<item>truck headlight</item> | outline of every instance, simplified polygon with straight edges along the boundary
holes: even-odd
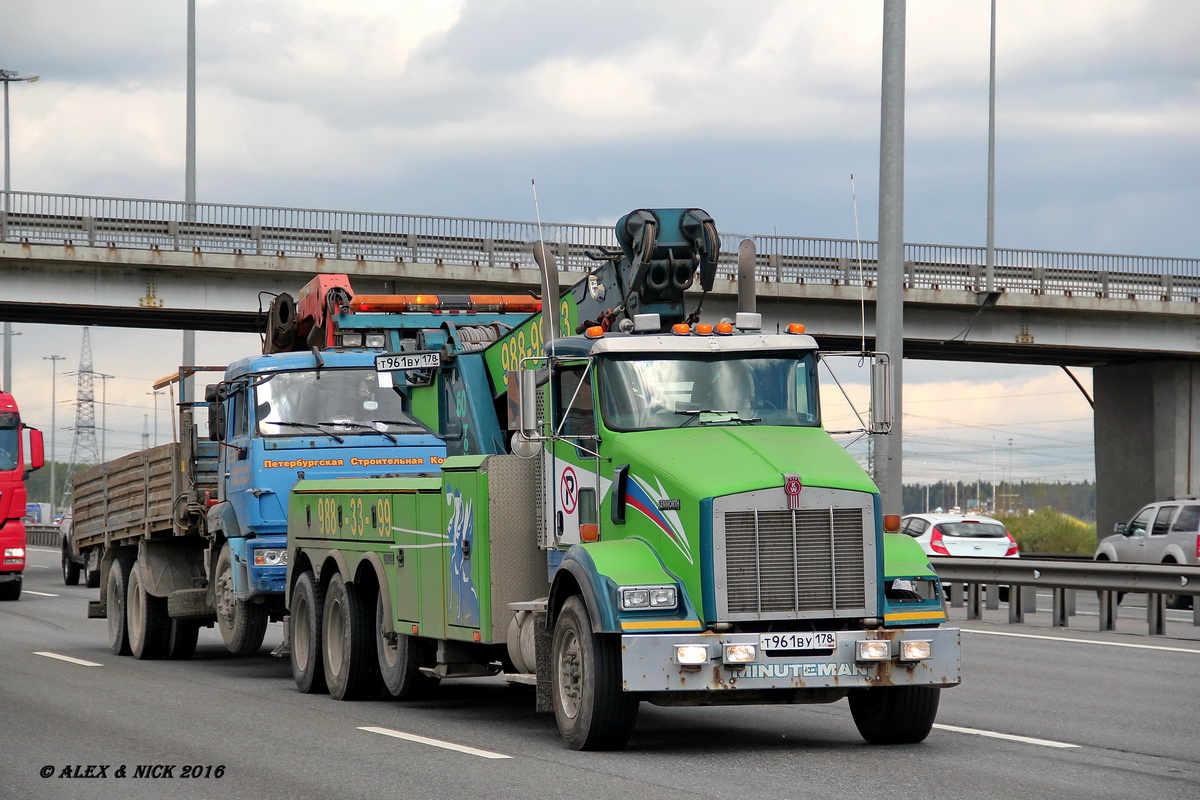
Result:
[[[287,551],[284,549],[274,549],[262,548],[254,550],[253,561],[254,565],[260,567],[287,566]]]
[[[726,644],[724,647],[724,662],[727,664],[743,664],[755,661],[757,648],[752,644]]]
[[[928,640],[905,640],[901,642],[900,655],[900,661],[917,661],[931,658],[932,654],[932,642]]]
[[[891,656],[891,641],[884,639],[870,639],[856,641],[856,657],[858,661],[882,661],[889,660]]]
[[[675,645],[675,659],[676,663],[686,666],[696,666],[706,664],[709,658],[708,646],[700,644]]]
[[[25,552],[25,548],[21,547],[14,547],[4,549],[4,557],[20,558],[24,558],[26,554]]]
[[[342,347],[361,347],[363,343],[363,337],[361,333],[356,333],[352,334],[348,333],[343,333],[340,338]]]
[[[384,348],[386,345],[386,335],[381,333],[377,333],[375,334],[367,334],[365,337],[365,343],[367,348]]]
[[[621,610],[671,610],[676,608],[678,604],[677,592],[675,586],[639,587],[621,587],[619,591],[619,603]]]

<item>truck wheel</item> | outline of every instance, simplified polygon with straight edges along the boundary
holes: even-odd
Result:
[[[13,580],[0,585],[0,601],[14,601],[19,599],[21,593],[23,577],[19,575]]]
[[[193,620],[171,619],[169,642],[167,652],[167,658],[173,660],[187,660],[192,658],[195,652],[198,641],[200,623]]]
[[[160,659],[167,654],[171,629],[171,618],[167,615],[167,599],[153,596],[146,590],[142,563],[138,560],[133,566],[128,577],[127,592],[127,635],[131,653],[136,659],[143,660]]]
[[[75,562],[71,560],[69,549],[69,545],[64,541],[62,545],[61,564],[64,584],[68,586],[74,586],[78,584],[80,576],[80,568]]]
[[[873,744],[907,744],[922,742],[932,729],[939,705],[940,688],[925,686],[894,686],[852,690],[849,696],[849,703],[853,718],[860,733],[867,742]]]
[[[620,657],[618,640],[613,636],[593,633],[585,605],[576,594],[567,600],[560,612],[554,628],[551,658],[551,685],[553,706],[560,734],[571,748],[577,750],[611,750],[624,748],[636,720],[639,705],[636,696],[622,691],[620,683]]]
[[[321,655],[322,648],[321,631],[324,603],[324,590],[318,584],[312,571],[305,571],[298,578],[292,592],[290,615],[290,658],[293,678],[298,690],[304,693],[320,693],[327,690]]]
[[[400,634],[396,638],[396,645],[389,645],[383,634],[384,627],[390,628],[392,623],[385,618],[382,594],[377,599],[375,617],[375,640],[377,660],[384,685],[393,697],[401,699],[419,699],[425,697],[440,684],[439,679],[420,673],[420,666],[434,666],[435,656],[431,651],[431,640]]]
[[[341,574],[334,574],[327,587],[322,618],[322,657],[327,686],[330,694],[338,700],[354,700],[362,698],[369,691],[375,659],[371,657],[372,653],[369,617],[355,587],[346,583]]]
[[[232,559],[229,545],[225,543],[217,560],[214,590],[218,627],[228,650],[235,655],[249,655],[259,650],[264,639],[268,622],[268,612],[264,605],[242,601],[235,596],[233,590]]]
[[[108,574],[106,589],[108,633],[110,648],[113,653],[119,655],[131,655],[126,618],[127,588],[133,560],[127,557],[119,557],[113,561]]]
[[[88,588],[99,588],[101,581],[101,571],[99,568],[95,569],[85,569],[85,586]]]

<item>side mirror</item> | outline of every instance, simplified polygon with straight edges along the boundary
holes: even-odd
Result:
[[[219,442],[225,440],[226,436],[226,417],[224,405],[218,402],[211,402],[208,408],[208,435],[210,440]]]
[[[869,413],[869,432],[875,434],[885,434],[890,432],[894,417],[892,401],[890,357],[887,353],[873,353],[871,363],[871,399]]]
[[[44,465],[44,443],[43,434],[40,430],[33,428],[28,428],[29,434],[29,472],[42,468]]]
[[[1125,522],[1119,522],[1114,525],[1114,532],[1121,535],[1129,535],[1127,523]]]

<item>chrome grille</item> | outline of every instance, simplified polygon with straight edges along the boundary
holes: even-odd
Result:
[[[724,577],[726,612],[734,617],[787,616],[813,616],[812,612],[862,611],[867,603],[865,513],[862,507],[826,508],[729,510],[724,515]]]

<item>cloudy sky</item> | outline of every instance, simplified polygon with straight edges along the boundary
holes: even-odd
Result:
[[[197,0],[198,199],[208,202],[526,220],[534,218],[529,182],[536,178],[543,220],[608,224],[633,207],[703,206],[724,231],[845,238],[876,238],[882,1],[550,0]],[[1003,0],[998,19],[996,242],[1001,247],[1193,257],[1200,196],[1200,5],[1190,0]],[[40,82],[11,86],[13,189],[20,191],[182,200],[184,163],[185,0],[40,0],[6,9],[0,36],[0,67],[41,75]],[[908,362],[905,369],[905,480],[1092,479],[1091,409],[1058,368]],[[910,0],[907,5],[905,240],[978,246],[985,242],[989,0]],[[94,369],[109,375],[104,407],[108,457],[138,448],[155,415],[149,382],[177,366],[179,335],[171,333],[91,329]],[[56,415],[58,457],[70,456],[75,370],[79,367],[80,329],[19,324],[14,342],[14,384],[31,423],[50,428],[50,355],[60,355]],[[200,333],[199,360],[220,364],[257,349],[255,338]],[[170,429],[165,399],[159,398],[159,438]]]

